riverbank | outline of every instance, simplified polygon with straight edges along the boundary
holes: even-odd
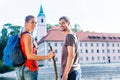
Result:
[[[81,64],[81,70],[84,75],[84,73],[97,72],[109,72],[113,71],[116,72],[120,72],[120,63],[111,63],[109,64]],[[47,74],[54,73],[54,71],[53,66],[48,66],[44,67],[40,67],[39,70],[39,74]],[[16,73],[15,70],[13,71],[2,74],[0,74],[0,78],[3,77],[15,78],[16,77]],[[60,67],[57,67],[58,72],[60,72]]]

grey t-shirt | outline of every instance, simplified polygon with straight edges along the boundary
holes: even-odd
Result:
[[[70,73],[75,70],[80,69],[80,65],[79,60],[80,57],[79,54],[80,56],[79,51],[79,43],[78,45],[79,40],[76,35],[75,33],[71,33],[67,34],[65,39],[64,42],[62,49],[62,57],[61,61],[62,59],[61,64],[61,72],[63,76],[64,71],[66,66],[68,53],[67,46],[71,46],[75,48],[75,52],[73,53],[75,53],[75,57],[73,63],[72,68],[71,68],[69,73]]]

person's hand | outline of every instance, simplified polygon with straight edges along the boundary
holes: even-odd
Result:
[[[63,76],[61,80],[67,80],[68,76]]]
[[[49,51],[51,52],[48,54],[48,59],[49,59],[55,56],[55,55],[53,51]]]

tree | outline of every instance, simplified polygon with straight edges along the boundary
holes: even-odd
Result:
[[[13,70],[15,68],[4,66],[6,65],[2,64],[3,51],[7,43],[7,41],[9,37],[9,36],[14,35],[20,32],[20,29],[23,27],[19,26],[15,26],[9,23],[6,24],[5,25],[4,23],[3,28],[1,32],[2,35],[0,37],[0,73],[2,73]]]
[[[51,28],[53,25],[50,24],[46,24],[47,30]]]
[[[14,35],[20,32],[20,29],[23,27],[19,26],[12,26],[8,27],[12,30],[11,31],[9,34],[10,35]]]
[[[3,27],[2,32],[1,30],[2,35],[0,37],[0,61],[2,58],[3,54],[3,50],[7,43],[8,38],[10,35],[14,35],[20,32],[20,29],[23,27],[19,26],[13,26],[13,25],[9,23],[10,24],[4,24]]]
[[[3,54],[3,50],[5,46],[7,43],[8,36],[7,33],[8,32],[6,28],[3,28],[1,32],[2,32],[2,36],[0,38],[0,61],[2,58]]]
[[[54,26],[59,26],[59,24],[55,24]]]
[[[80,26],[79,24],[73,24],[75,25],[71,27],[73,28],[71,28],[73,32],[83,32],[83,31]]]

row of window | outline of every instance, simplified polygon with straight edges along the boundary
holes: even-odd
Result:
[[[118,43],[95,43],[97,44],[93,43],[80,43],[80,47],[84,46],[87,47],[88,47],[88,45],[92,47],[94,46],[95,47],[99,47],[100,46],[105,47],[103,46],[111,47],[109,46],[116,47],[114,46],[119,47],[120,47],[120,44]]]
[[[54,43],[54,46],[59,46],[57,45],[58,43]],[[48,46],[52,45],[50,44],[52,43],[48,43]],[[63,45],[63,42],[61,42],[61,46]],[[59,43],[59,44],[60,44],[60,43]]]
[[[105,50],[104,49],[100,50],[98,49],[96,50],[92,49],[89,51],[88,49],[84,50],[80,49],[80,53],[82,54],[83,53],[105,53]],[[113,49],[114,50],[107,49],[107,53],[120,53],[120,49],[117,50]],[[58,51],[56,48],[54,51],[57,55]],[[50,51],[51,50],[48,50],[48,54]]]
[[[89,51],[88,49],[84,50],[80,49],[80,53],[105,53],[105,50],[104,49],[100,50],[99,49],[95,50],[96,49],[92,49]],[[107,53],[120,53],[120,49],[117,50],[113,49],[114,50],[107,49]]]
[[[55,49],[54,51],[57,55],[58,52],[59,51]],[[48,54],[50,51],[51,50],[48,50]]]
[[[120,56],[117,57],[115,56],[107,58],[105,56],[101,57],[97,56],[99,57],[86,57],[83,59],[83,57],[80,57],[80,61],[86,60],[84,61],[91,61],[92,59],[92,61],[96,60],[100,61],[98,60],[104,60],[102,61],[107,60],[111,60],[112,57],[112,60],[120,60]]]
[[[98,46],[106,47],[104,46],[111,47],[109,46],[114,47],[116,47],[114,46],[119,47],[120,47],[120,44],[118,43],[106,43],[108,44],[104,43],[95,43],[97,44],[93,43],[80,43],[80,47],[84,46],[87,47],[89,46],[94,47],[92,46],[96,47],[100,47]],[[54,42],[54,46],[58,46],[58,45],[57,41],[55,44]],[[52,43],[48,43],[48,46],[52,45],[50,44]],[[61,42],[61,47],[63,44],[63,42]],[[59,42],[59,44],[60,44],[60,43]]]

